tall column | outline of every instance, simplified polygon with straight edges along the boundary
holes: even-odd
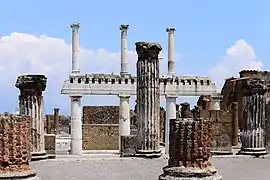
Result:
[[[129,103],[130,95],[123,94],[119,94],[120,105],[119,108],[119,135],[122,136],[126,136],[130,135],[130,107]]]
[[[70,26],[72,30],[72,73],[80,73],[79,64],[79,37],[78,33],[80,25],[79,23],[74,23]]]
[[[127,56],[127,30],[128,32],[129,25],[120,25],[121,35],[121,70],[120,75],[123,75],[128,74]]]
[[[170,119],[170,147],[168,165],[163,168],[163,174],[159,176],[159,180],[210,180],[221,180],[222,178],[217,172],[217,171],[212,165],[210,160],[211,154],[211,122],[202,119],[184,118],[178,119]],[[184,113],[187,114],[192,114],[190,113]]]
[[[81,100],[81,96],[70,96],[71,100],[71,154],[81,155],[82,153],[82,115]]]
[[[261,80],[251,78],[243,82],[243,90],[242,88],[243,96],[242,100],[243,104],[243,109],[242,113],[243,119],[243,125],[241,135],[241,139],[242,145],[241,150],[237,153],[240,154],[251,155],[258,156],[267,154],[265,149],[266,125],[266,99],[265,95],[267,88]]]
[[[31,121],[30,125],[31,129],[31,135],[30,137],[32,146],[31,147],[32,159],[33,159],[37,160],[46,158],[46,154],[44,142],[44,120],[43,118],[44,108],[42,92],[46,89],[47,79],[44,75],[23,75],[18,77],[15,86],[20,89],[19,103],[20,109],[20,114],[27,115],[31,116]]]
[[[58,108],[54,108],[54,116],[55,130],[55,135],[58,135],[59,133],[59,117],[60,119],[59,114],[59,109]]]
[[[159,73],[159,61],[158,57],[159,53],[162,49],[160,44],[156,43],[144,42],[135,42],[136,50],[138,55],[137,68],[137,103],[138,125],[138,130],[137,134],[138,136],[137,149],[136,153],[138,156],[149,157],[159,157],[161,154],[159,138],[160,114],[160,96]]]
[[[166,30],[167,33],[168,31],[168,76],[170,76],[174,75],[174,60],[175,62],[174,55],[174,36],[175,28],[171,27],[168,27]]]
[[[238,121],[238,102],[233,102],[232,105],[232,146],[238,146],[238,132],[239,128]]]
[[[36,171],[29,166],[30,156],[31,158],[30,152],[30,148],[31,144],[29,139],[31,118],[30,116],[15,115],[0,115],[0,152],[1,156],[0,161],[0,179],[28,179],[37,180],[40,178],[36,177]]]
[[[169,137],[170,119],[176,119],[176,102],[177,96],[172,96],[166,95],[166,114],[165,131],[165,154],[169,154]]]

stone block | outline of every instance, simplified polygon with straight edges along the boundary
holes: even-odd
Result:
[[[45,149],[46,153],[51,154],[55,154],[56,138],[57,137],[53,134],[46,134],[44,135],[45,141]]]
[[[71,138],[71,136],[69,135],[57,135],[56,138],[56,143],[55,150],[57,154],[68,154],[70,150]]]
[[[137,135],[131,135],[129,136],[121,136],[121,143],[120,156],[122,157],[135,156],[136,152],[137,140]]]

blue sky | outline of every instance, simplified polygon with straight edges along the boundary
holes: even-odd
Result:
[[[255,1],[233,0],[222,1],[210,0],[178,0],[156,1],[152,0],[144,1],[140,0],[134,1],[126,1],[120,0],[108,1],[102,0],[96,1],[76,0],[78,1],[62,0],[55,1],[49,0],[41,2],[40,1],[28,0],[20,1],[11,0],[1,2],[0,20],[1,22],[0,37],[9,36],[14,32],[37,36],[44,35],[55,38],[64,40],[66,44],[70,44],[70,32],[69,23],[76,21],[81,22],[80,35],[80,42],[81,46],[88,50],[95,52],[102,48],[111,53],[120,51],[120,39],[119,24],[130,24],[130,29],[128,33],[128,44],[129,50],[134,50],[134,42],[142,40],[145,41],[155,41],[161,43],[164,49],[164,61],[166,61],[167,55],[167,35],[165,31],[167,26],[173,26],[176,28],[175,39],[175,50],[178,55],[176,61],[176,71],[178,75],[208,75],[209,69],[213,68],[224,59],[228,59],[226,51],[238,41],[242,40],[254,50],[256,57],[252,57],[250,61],[259,61],[263,64],[262,68],[267,70],[270,66],[269,58],[270,54],[269,48],[270,46],[270,23],[269,19],[270,15],[270,1],[262,0]],[[45,111],[50,113],[55,106],[60,107],[64,113],[69,113],[69,98],[59,95],[61,84],[55,81],[48,85],[54,86],[45,97]],[[14,88],[15,74],[10,74],[10,81],[2,80],[8,83],[3,87],[2,92],[10,92],[10,94],[2,98],[2,105],[0,105],[0,111],[13,111],[17,104],[17,99],[18,91]],[[70,69],[70,59],[64,59],[59,52],[57,56],[61,57],[61,63],[52,63],[59,60],[55,57],[50,57],[46,55],[45,61],[50,58],[55,60],[45,63],[52,68],[63,65]],[[0,64],[5,68],[14,68],[6,65],[9,61],[10,52],[0,50]],[[229,65],[224,76],[235,75],[238,69],[233,69]],[[106,105],[106,101],[93,98],[88,101],[91,105],[100,103]],[[95,61],[89,57],[83,69],[87,70],[87,66],[91,67]],[[27,67],[28,59],[23,56],[21,60],[26,59],[21,63],[23,67]],[[108,104],[118,104],[117,100],[114,96]],[[245,68],[245,60],[241,60],[241,64],[238,63],[239,68]],[[31,73],[31,68],[26,68],[20,72]],[[54,74],[48,81],[58,77],[56,72]],[[104,66],[108,66],[110,59],[104,61]],[[7,40],[0,42],[0,45],[7,44]],[[41,45],[39,50],[43,50],[46,48]],[[221,63],[221,67],[230,63]],[[63,77],[67,77],[67,74],[62,73]],[[20,61],[20,55],[15,58]],[[38,49],[33,49],[36,53]],[[50,55],[50,50],[46,52]],[[244,59],[245,55],[240,57]],[[88,104],[87,100],[84,104]]]

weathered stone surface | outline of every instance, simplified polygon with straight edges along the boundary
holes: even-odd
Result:
[[[59,116],[59,133],[62,134],[70,134],[69,130],[70,122],[70,116],[60,115]],[[49,134],[54,134],[55,132],[55,119],[53,114],[46,114],[46,117],[44,125],[45,125],[44,128],[46,133]]]
[[[45,151],[49,154],[55,154],[55,152],[56,138],[55,134],[46,134],[44,135],[45,139]]]
[[[137,67],[137,105],[138,127],[137,156],[158,157],[162,154],[161,153],[159,141],[160,135],[160,95],[159,72],[159,61],[158,57],[159,53],[162,49],[158,43],[140,42],[135,43],[138,56]]]
[[[219,179],[223,178],[217,174],[217,170],[213,167],[210,161],[211,153],[211,122],[202,119],[184,118],[178,119],[170,119],[170,145],[168,165],[163,168],[164,173],[158,177],[161,180],[175,180],[208,179],[212,179],[214,180]]]
[[[23,75],[18,77],[15,86],[20,89],[19,101],[20,113],[21,114],[25,115],[29,115],[31,118],[30,124],[31,130],[31,134],[30,138],[31,144],[31,152],[33,156],[43,156],[43,158],[46,153],[45,151],[44,138],[44,123],[43,116],[44,108],[42,92],[46,89],[47,79],[44,75]]]
[[[265,94],[267,90],[263,80],[252,78],[248,78],[243,83],[243,87],[242,91],[244,96],[243,97],[243,112],[242,110],[243,124],[241,133],[241,137],[242,147],[238,154],[248,154],[258,156],[267,154],[265,147],[265,142],[266,120],[266,99]]]
[[[136,153],[137,139],[137,135],[131,135],[129,136],[121,136],[121,144],[120,155],[121,157],[134,156]]]
[[[83,124],[82,133],[83,146],[83,150],[115,150],[119,149],[119,126],[116,124]]]
[[[118,124],[119,122],[119,106],[84,106],[83,109],[83,124]]]

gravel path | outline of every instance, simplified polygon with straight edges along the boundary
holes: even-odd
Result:
[[[146,159],[127,158],[123,159],[117,158],[62,158],[58,159],[35,162],[30,163],[38,172],[38,176],[43,180],[157,180],[157,176],[162,173],[162,167],[167,164],[167,160],[163,158],[150,160]],[[270,180],[270,159],[264,159],[246,158],[213,158],[212,162],[218,170],[220,175],[222,175],[224,180]]]

